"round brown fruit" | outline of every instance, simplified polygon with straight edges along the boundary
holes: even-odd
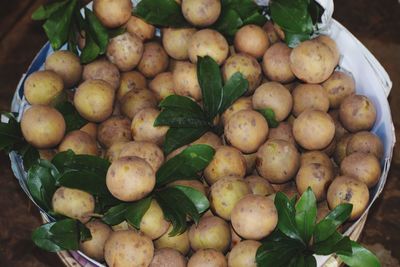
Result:
[[[59,147],[59,152],[61,152],[71,150],[76,154],[79,155],[92,155],[97,156],[98,154],[98,150],[96,141],[90,135],[85,132],[78,130],[70,132],[64,137]]]
[[[58,50],[60,51],[56,51],[48,57],[46,58],[45,65],[45,69],[53,71],[59,75],[62,79],[64,83],[64,88],[70,88],[77,84],[81,79],[83,68],[81,64],[78,56],[73,53],[69,51],[64,51]]]
[[[297,188],[301,196],[309,187],[310,187],[315,195],[317,201],[323,201],[326,197],[326,192],[330,182],[333,178],[333,174],[332,169],[324,165],[317,163],[311,163],[306,165],[302,165],[299,170],[296,177],[296,182]]]
[[[344,72],[339,71],[335,71],[322,85],[326,92],[327,92],[330,104],[330,108],[339,108],[341,103],[346,97],[355,94],[355,82],[352,76]]]
[[[129,72],[125,72],[121,74],[120,86],[119,87],[116,94],[118,100],[121,101],[123,97],[124,97],[126,93],[132,90],[139,89],[143,89],[147,88],[147,83],[146,78],[139,72],[135,71],[131,71]]]
[[[175,86],[172,73],[170,72],[164,72],[159,74],[149,83],[149,89],[153,92],[156,97],[158,101],[162,101],[165,98],[176,93],[175,92],[174,90]]]
[[[278,121],[282,121],[287,118],[291,111],[292,110],[293,102],[292,96],[287,88],[285,88],[282,84],[275,82],[267,82],[258,87],[255,92],[252,99],[253,103],[253,108],[257,110],[267,109],[271,109],[274,111],[276,120]]]
[[[62,77],[55,72],[51,70],[44,70],[40,71],[37,71],[28,76],[24,84],[24,95],[27,101],[32,105],[50,105],[63,92],[64,87],[64,83]]]
[[[65,121],[62,115],[56,109],[46,106],[38,105],[34,105],[25,111],[23,115],[21,121],[21,130],[24,137],[26,141],[35,147],[43,149],[53,147],[59,144],[63,138],[65,133],[66,127]]]
[[[292,112],[296,117],[300,115],[304,110],[309,109],[319,110],[325,112],[327,112],[329,108],[329,100],[327,92],[323,88],[323,87],[317,84],[300,84],[292,91],[293,101],[293,108]]]
[[[260,145],[264,143],[267,138],[269,129],[268,124],[264,117],[259,113],[253,110],[242,110],[232,115],[231,118],[225,126],[224,131],[227,142],[240,150],[244,153],[252,153],[256,152]]]
[[[353,208],[349,220],[354,220],[360,217],[366,209],[369,202],[369,191],[367,186],[363,182],[351,177],[345,176],[337,176],[333,181],[329,187],[327,195],[327,201],[330,209],[334,209],[336,207],[340,204],[345,203],[349,203],[353,205]]]
[[[246,240],[239,242],[231,251],[228,256],[228,266],[233,267],[257,267],[256,258],[256,254],[258,249],[261,245],[261,243],[256,241],[250,240]]]
[[[121,110],[122,114],[126,116],[130,119],[133,119],[137,113],[143,109],[148,108],[156,108],[157,106],[157,101],[154,95],[150,90],[146,89],[134,89],[129,91],[129,92],[125,94],[121,101]]]
[[[259,26],[250,24],[242,27],[236,32],[234,40],[234,45],[237,52],[246,53],[256,58],[261,58],[269,47],[269,40],[266,32]]]
[[[130,125],[131,123],[129,119],[123,116],[112,116],[106,120],[101,123],[98,128],[97,137],[98,140],[101,145],[106,148],[110,148],[113,144],[121,142],[129,142],[132,138],[130,130]]]
[[[137,68],[146,78],[153,78],[159,74],[166,71],[168,67],[169,63],[169,58],[163,47],[157,42],[150,42],[146,43],[145,42],[143,55]]]
[[[265,53],[263,57],[262,65],[264,74],[266,75],[269,80],[278,82],[283,83],[288,83],[294,80],[295,77],[290,67],[290,56],[292,49],[288,47],[285,43],[279,42],[269,47]]]
[[[107,187],[113,196],[122,201],[135,201],[143,198],[152,191],[155,185],[155,173],[151,166],[143,159],[136,157],[124,157],[114,161],[109,168],[107,173],[106,180]]]
[[[146,22],[143,19],[133,16],[132,15],[126,24],[126,29],[130,34],[135,35],[141,39],[143,41],[149,40],[153,38],[155,34],[155,26],[152,25]]]
[[[168,229],[170,225],[170,223],[169,222],[165,220],[163,211],[162,210],[158,203],[153,199],[148,209],[144,214],[140,223],[140,231],[142,232],[148,237],[154,240],[160,237],[164,234],[165,234]]]
[[[102,80],[87,80],[80,85],[76,91],[74,97],[74,104],[77,110],[81,116],[88,120],[92,122],[101,122],[105,120],[110,117],[113,111],[113,108],[115,92],[109,83]]]
[[[368,188],[372,188],[378,183],[381,173],[381,169],[379,161],[375,155],[366,153],[356,152],[349,155],[344,158],[340,165],[340,170],[342,175],[349,176],[356,178],[366,184]]]
[[[350,95],[344,99],[340,106],[339,114],[341,122],[345,128],[351,132],[356,132],[366,130],[370,130],[373,126],[375,122],[377,116],[375,106],[368,97],[360,95]]]
[[[183,15],[187,21],[196,26],[203,27],[212,25],[218,18],[221,12],[221,0],[182,0],[181,6]]]
[[[315,110],[306,110],[300,114],[294,122],[293,127],[293,134],[296,141],[299,144],[304,148],[308,150],[318,150],[326,148],[332,141],[334,137],[335,131],[335,126],[332,118],[326,113],[321,111]]]
[[[273,183],[284,183],[288,181],[293,178],[299,168],[300,156],[296,148],[290,143],[286,141],[278,139],[271,139],[264,144],[260,147],[257,153],[256,167],[259,174],[270,182]]]
[[[185,257],[178,251],[174,249],[168,248],[162,248],[164,249],[159,249],[155,251],[154,256],[151,263],[150,263],[149,267],[186,267],[187,265],[187,261]]]
[[[225,110],[221,117],[223,125],[226,125],[233,114],[239,111],[244,110],[252,110],[252,98],[251,96],[249,97],[241,97],[234,102],[229,108]]]
[[[191,39],[190,39],[188,51],[189,55],[189,58],[192,63],[197,63],[198,57],[202,57],[209,56],[216,61],[219,66],[224,62],[228,55],[229,50],[229,46],[224,36],[217,31],[210,29],[203,29],[193,34]]]
[[[292,125],[290,123],[286,122],[280,122],[277,128],[270,128],[269,131],[268,139],[279,139],[284,140],[289,142],[295,146],[297,145],[293,135],[292,129]]]
[[[216,216],[208,216],[201,218],[197,225],[195,224],[192,225],[189,232],[189,237],[191,248],[196,251],[203,249],[214,249],[217,251],[224,253],[229,247],[231,240],[231,235],[230,228],[227,222],[220,218]]]
[[[182,254],[185,255],[189,252],[190,248],[190,244],[189,239],[188,230],[180,234],[176,235],[171,235],[171,233],[173,228],[172,224],[167,231],[167,232],[163,234],[160,238],[154,241],[154,246],[158,249],[166,248],[170,248],[174,249],[178,251]]]
[[[84,66],[82,77],[84,81],[89,80],[102,80],[108,82],[115,91],[120,86],[120,74],[118,68],[113,64],[104,58],[100,58]]]
[[[233,228],[239,235],[245,239],[259,240],[269,235],[275,228],[278,222],[278,218],[277,211],[273,202],[273,201],[266,197],[257,195],[247,195],[240,200],[235,206],[232,212],[231,220]]]
[[[239,200],[246,195],[251,193],[250,189],[248,185],[242,178],[236,177],[225,177],[220,179],[215,183],[211,186],[209,200],[210,198],[210,204],[212,209],[215,214],[226,220],[230,220],[232,211],[234,207]]]
[[[160,112],[161,111],[151,108],[146,108],[141,110],[137,113],[133,119],[131,126],[131,131],[134,141],[143,141],[152,142],[160,145],[164,142],[165,136],[169,128],[170,127],[164,126],[154,126],[154,123]]]
[[[162,36],[162,40],[164,48],[169,56],[177,60],[188,60],[189,58],[188,49],[191,37],[197,30],[194,28],[164,28]]]
[[[197,69],[196,65],[189,62],[183,61],[185,62],[177,62],[177,63],[173,71],[173,81],[175,86],[174,90],[177,95],[186,96],[190,97],[197,101],[202,99],[200,84],[199,84],[197,74]]]
[[[127,22],[131,16],[131,13],[133,6],[132,2],[129,0],[93,0],[93,9],[94,13],[103,25],[109,28],[115,28],[121,26]]]
[[[227,146],[220,146],[216,151],[213,159],[204,171],[204,176],[208,184],[212,185],[218,180],[223,177],[230,176],[244,177],[246,172],[246,163],[244,158],[241,152],[235,148]]]
[[[164,155],[162,150],[156,144],[151,142],[134,141],[132,142],[124,143],[124,147],[120,151],[118,158],[133,156],[144,159],[153,169],[156,172],[164,162]]]
[[[349,155],[356,152],[370,153],[375,155],[378,159],[382,159],[384,152],[384,148],[383,144],[381,140],[376,134],[366,131],[362,131],[352,135],[351,139],[350,139],[346,149],[346,154]]]
[[[272,194],[276,192],[275,191],[270,183],[265,179],[260,176],[256,175],[252,175],[245,178],[245,181],[248,185],[252,193],[255,195],[267,196]]]
[[[200,250],[193,254],[189,260],[188,263],[187,267],[228,267],[227,262],[225,257],[222,253],[212,249],[206,249],[204,250]]]
[[[91,240],[81,241],[79,248],[86,255],[98,261],[104,261],[104,251],[105,243],[112,231],[110,227],[98,220],[93,221],[89,222],[85,225],[88,228],[91,234]]]
[[[119,267],[124,267],[129,266],[134,267],[149,266],[152,260],[154,253],[154,249],[153,244],[150,238],[141,233],[134,230],[124,230],[120,231],[116,231],[111,233],[105,244],[104,255],[105,253],[105,260],[108,266]]]

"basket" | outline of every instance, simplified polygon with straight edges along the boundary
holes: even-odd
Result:
[[[391,90],[392,84],[388,75],[384,69],[371,53],[343,26],[338,22],[332,18],[334,5],[332,0],[317,0],[325,10],[322,18],[322,22],[318,26],[321,32],[328,35],[335,40],[341,53],[340,68],[351,73],[356,81],[356,91],[369,97],[376,107],[377,111],[377,121],[372,131],[380,137],[384,145],[384,156],[381,163],[382,167],[382,174],[378,183],[371,191],[371,197],[369,205],[364,214],[344,233],[354,240],[358,239],[362,231],[370,208],[382,191],[385,184],[389,169],[395,142],[395,134],[389,105],[387,98]],[[44,68],[44,63],[47,56],[53,52],[49,43],[46,43],[36,56],[27,71],[22,77],[16,89],[12,103],[12,112],[17,112],[20,120],[24,110],[29,106],[24,97],[24,89],[23,85],[27,76],[36,71]],[[45,223],[49,221],[49,219],[43,210],[34,202],[27,188],[26,183],[27,174],[23,168],[22,159],[14,152],[9,154],[11,161],[12,169],[22,188],[28,196],[38,207]],[[66,266],[85,266],[90,267],[103,265],[89,258],[79,251],[75,252],[69,252],[57,253]],[[335,267],[340,265],[340,261],[333,256],[317,256],[317,266]],[[257,0],[257,4],[266,5],[269,0]],[[91,3],[87,6],[91,9]],[[139,1],[133,0],[134,4]]]

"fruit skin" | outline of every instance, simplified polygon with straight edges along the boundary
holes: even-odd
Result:
[[[278,220],[277,211],[273,201],[267,197],[256,195],[247,195],[240,200],[235,206],[232,212],[231,219],[232,225],[236,233],[245,239],[259,240],[269,235],[276,227]]]
[[[242,152],[247,154],[256,152],[260,145],[264,143],[268,137],[269,129],[268,124],[264,117],[260,113],[253,110],[243,110],[235,113],[231,116],[231,118],[225,126],[224,131],[225,136],[228,143],[237,148]]]
[[[51,107],[39,105],[34,105],[26,110],[23,115],[21,121],[21,130],[24,137],[26,141],[36,148],[42,149],[51,148],[55,146],[60,143],[64,136],[66,128],[65,120],[59,111]]]
[[[299,167],[299,162],[300,156],[296,148],[290,143],[286,141],[278,139],[271,139],[262,145],[257,152],[256,167],[259,174],[270,182],[273,183],[284,183],[288,181],[293,178],[297,171]]]
[[[107,187],[113,196],[120,200],[129,202],[139,200],[143,198],[152,191],[155,185],[155,173],[151,166],[143,159],[136,157],[124,157],[117,160],[113,161],[107,172],[106,181]]]
[[[162,40],[164,48],[169,56],[177,60],[189,60],[188,49],[190,40],[192,36],[197,30],[194,28],[164,28],[162,34]]]
[[[227,262],[225,257],[222,253],[212,249],[206,249],[204,250],[200,250],[193,254],[189,260],[188,263],[187,267],[228,267]]]
[[[142,19],[134,16],[131,16],[131,17],[126,24],[126,28],[127,32],[128,32],[133,35],[133,34],[140,38],[143,41],[149,40],[153,38],[155,34],[155,26],[152,25],[146,22]]]
[[[114,90],[117,90],[120,84],[120,80],[121,76],[117,66],[113,64],[104,58],[100,58],[90,63],[85,65],[83,70],[82,77],[83,81],[96,79],[103,80],[109,83]]]
[[[81,116],[89,121],[94,122],[101,122],[105,120],[110,117],[113,111],[113,107],[115,94],[115,90],[111,86],[110,84],[102,80],[87,80],[80,85],[76,91],[74,97],[74,103],[75,107]]]
[[[121,142],[128,142],[132,140],[130,128],[131,121],[127,118],[123,116],[112,116],[101,123],[98,127],[97,134],[97,138],[100,144],[105,148],[110,148],[113,144]]]
[[[54,212],[64,215],[71,218],[77,219],[84,223],[88,222],[90,218],[90,214],[94,213],[95,207],[95,201],[94,197],[90,194],[86,192],[81,190],[64,187],[59,187],[55,192],[52,198],[52,207]]]
[[[196,227],[195,223],[190,229],[189,234],[190,245],[192,249],[196,251],[202,249],[214,249],[223,253],[226,252],[229,247],[231,240],[231,234],[229,225],[222,219],[216,216],[208,216],[206,217],[202,217]]]
[[[258,249],[261,245],[261,243],[256,241],[250,240],[246,240],[239,242],[231,251],[228,256],[228,266],[231,267],[257,267],[256,258],[256,254]]]
[[[104,261],[104,249],[105,243],[109,236],[112,232],[111,228],[107,225],[98,220],[94,221],[88,222],[85,226],[89,229],[92,237],[90,240],[85,241],[81,241],[80,246],[80,250],[88,256],[98,261]]]
[[[150,263],[149,267],[186,267],[187,265],[187,261],[185,257],[178,251],[174,249],[168,248],[162,248],[164,249],[159,249],[155,251],[154,256],[151,263]]]
[[[246,195],[251,193],[250,189],[247,184],[242,178],[238,177],[228,177],[230,176],[219,179],[216,183],[214,183],[211,187],[209,198],[211,207],[214,213],[226,220],[230,220],[232,211],[234,207],[239,200]]]
[[[279,42],[274,44],[268,48],[263,56],[262,66],[264,74],[272,81],[283,83],[288,83],[294,80],[295,76],[292,71],[290,67],[290,56],[292,49],[288,47],[285,43]]]
[[[105,260],[108,266],[119,267],[124,267],[128,266],[135,267],[149,266],[152,260],[154,253],[154,248],[151,239],[146,236],[142,233],[134,230],[124,230],[120,231],[113,232],[107,240],[105,244]]]
[[[346,129],[352,133],[362,131],[366,131],[371,130],[376,120],[377,115],[375,106],[369,98],[365,96],[361,95],[350,95],[344,99],[340,105],[339,114],[340,120],[343,125]]]
[[[353,205],[353,208],[349,220],[351,221],[355,220],[360,217],[367,207],[369,202],[369,192],[368,188],[365,183],[356,179],[352,177],[346,176],[337,176],[333,181],[329,187],[327,194],[327,201],[330,209],[332,210],[340,204],[345,203],[349,203]]]
[[[78,130],[70,132],[64,137],[59,147],[59,152],[66,151],[70,149],[76,154],[97,156],[98,154],[98,150],[96,141],[90,135],[85,132]]]
[[[93,10],[95,15],[105,27],[111,28],[115,28],[121,26],[127,22],[131,16],[131,13],[133,6],[132,2],[129,0],[93,0]]]
[[[70,88],[77,84],[80,80],[82,75],[83,69],[82,65],[80,64],[80,60],[78,56],[73,53],[69,51],[64,51],[60,50],[56,51],[48,57],[45,62],[45,70],[51,70],[58,74],[62,79],[64,83],[64,88]]]
[[[44,70],[40,71],[37,71],[28,76],[24,84],[24,95],[27,101],[32,105],[50,105],[63,91],[64,87],[64,83],[62,77],[55,72],[51,70]]]
[[[190,244],[188,230],[187,230],[181,234],[173,236],[169,235],[173,229],[172,224],[167,231],[167,232],[162,235],[161,237],[154,241],[154,244],[155,248],[159,249],[166,248],[170,248],[178,250],[181,254],[185,255],[189,252],[190,248]]]
[[[256,58],[261,58],[269,47],[269,40],[266,32],[260,27],[256,25],[251,24],[242,27],[235,35],[234,42],[235,49],[239,52],[248,54]]]
[[[187,21],[196,26],[202,27],[209,26],[216,22],[221,12],[221,0],[182,0],[181,7],[183,15]]]
[[[333,174],[332,170],[328,167],[324,165],[317,163],[311,163],[306,165],[302,165],[299,170],[296,177],[296,183],[300,196],[310,187],[315,195],[317,201],[323,201],[326,197],[326,189],[328,188],[329,184],[333,178]]]

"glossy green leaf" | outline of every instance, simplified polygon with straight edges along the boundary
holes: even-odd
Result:
[[[180,179],[195,178],[197,177],[197,173],[207,167],[210,162],[215,154],[215,150],[211,146],[202,144],[196,144],[188,147],[179,154],[169,160],[162,165],[156,174],[156,187],[159,187]]]
[[[101,24],[100,20],[96,17],[92,11],[85,7],[86,32],[86,34],[90,36],[100,49],[100,54],[104,54],[107,48],[109,37],[108,30]]]
[[[317,242],[313,245],[314,250],[317,255],[329,255],[333,253],[338,253],[344,255],[349,255],[351,252],[351,246],[350,239],[346,236],[344,236],[337,232],[334,232],[330,237],[323,241]]]
[[[35,164],[29,169],[27,179],[27,186],[31,195],[37,204],[42,208],[47,211],[52,209],[51,203],[53,195],[57,188],[55,176],[58,174],[58,170],[48,161],[44,160],[40,160],[39,162]]]
[[[317,224],[315,228],[314,235],[315,242],[317,242],[325,240],[333,234],[341,224],[343,224],[349,217],[351,213],[352,209],[352,204],[344,203],[339,205],[334,209],[328,213],[328,215]]]
[[[194,101],[187,97],[182,96],[178,95],[170,95],[160,102],[159,107],[163,109],[173,108],[178,109],[184,110],[191,113],[195,114],[197,116],[201,116],[203,115],[203,111],[199,105]]]
[[[257,110],[257,111],[262,114],[267,121],[270,128],[275,128],[279,126],[279,122],[276,119],[275,113],[272,109],[268,108],[264,109]]]
[[[197,114],[191,113],[186,110],[178,108],[167,108],[162,110],[154,122],[154,126],[167,126],[179,128],[189,128],[204,127],[208,127],[209,123],[205,117],[203,113]]]
[[[208,56],[203,57],[199,57],[197,64],[197,73],[199,84],[201,88],[204,110],[208,117],[209,121],[212,121],[219,112],[223,99],[223,89],[221,72],[219,66],[215,60]]]
[[[276,23],[283,29],[291,32],[302,33],[311,33],[313,29],[313,25],[311,17],[308,11],[309,0],[295,0],[297,1],[289,0],[276,0],[270,2],[269,7],[271,14],[272,20]]]
[[[133,12],[135,16],[141,17],[143,19],[148,23],[159,26],[168,27],[180,27],[187,26],[188,24],[183,16],[180,5],[173,0],[141,0],[135,8]]]
[[[29,170],[31,166],[32,166],[36,163],[37,163],[40,157],[38,150],[31,145],[27,143],[26,142],[19,150],[18,148],[18,153],[22,156],[23,160],[24,169],[27,170]]]
[[[267,238],[258,249],[256,254],[256,258],[257,266],[266,266],[283,267],[287,267],[290,263],[293,258],[301,252],[304,248],[303,244],[298,241],[293,239],[283,238],[280,240],[271,241]]]
[[[313,234],[316,221],[317,211],[316,199],[314,193],[309,187],[301,196],[295,207],[296,212],[295,216],[296,226],[304,242],[308,244]]]
[[[219,109],[218,108],[218,113],[221,114],[228,108],[241,96],[248,90],[248,82],[241,73],[238,72],[231,76],[231,77],[225,84],[223,88],[223,96],[221,105]]]
[[[54,13],[59,10],[63,9],[69,1],[70,0],[63,0],[65,1],[56,2],[49,4],[46,5],[42,5],[34,11],[31,17],[34,20],[42,20],[47,19]]]
[[[43,26],[44,29],[53,49],[56,50],[60,49],[62,45],[66,43],[68,39],[69,33],[69,29],[70,29],[74,11],[78,8],[78,0],[70,0],[67,5],[63,8],[59,9],[52,14],[46,21]]]
[[[109,225],[116,225],[122,223],[124,220],[125,222],[125,214],[127,210],[129,207],[129,203],[122,203],[120,204],[110,208],[103,216],[102,219],[103,222]]]
[[[184,193],[194,204],[195,205],[198,212],[198,213],[202,213],[209,209],[210,205],[210,204],[206,196],[201,192],[191,187],[185,186],[177,185],[172,187],[178,189]]]
[[[78,225],[79,235],[80,238],[79,239],[80,242],[85,241],[91,240],[92,238],[91,232],[90,231],[85,225],[78,221]]]
[[[66,133],[76,130],[78,130],[88,123],[88,121],[81,116],[71,102],[66,101],[64,102],[59,102],[59,103],[55,105],[55,107],[63,116],[66,123]]]
[[[91,62],[97,58],[100,55],[101,51],[100,47],[97,45],[93,38],[89,35],[87,35],[85,40],[85,46],[82,50],[82,52],[80,58],[81,63],[86,64]]]
[[[289,47],[293,48],[297,46],[302,42],[310,39],[310,34],[306,33],[294,33],[287,31],[285,31],[285,42]]]
[[[196,128],[170,128],[167,133],[166,136],[163,146],[163,149],[166,155],[170,153],[176,149],[188,144],[198,139],[199,138],[208,131],[209,131],[209,127],[198,127]]]
[[[305,243],[301,237],[299,230],[297,228],[295,216],[296,212],[295,213],[295,208],[284,193],[280,192],[277,192],[274,202],[278,212],[278,224],[277,226],[280,231],[289,237],[296,240],[300,241],[301,243]]]
[[[353,241],[351,241],[351,247],[352,251],[351,255],[343,254],[338,253],[341,260],[351,267],[378,267],[382,266],[378,258],[370,251],[359,244]]]
[[[79,247],[80,234],[77,220],[69,219],[65,219],[63,220],[42,225],[33,232],[32,237],[33,242],[40,248],[50,252],[58,252],[64,250],[77,250]]]
[[[167,187],[155,193],[155,197],[157,201],[164,213],[164,217],[172,223],[173,229],[170,233],[171,236],[177,235],[183,233],[187,228],[186,216],[189,216],[197,223],[200,217],[195,205],[182,191],[176,188],[172,187]]]
[[[227,36],[234,36],[238,30],[243,24],[243,22],[238,13],[238,12],[233,9],[223,9],[220,16],[218,20],[214,26],[216,30]]]
[[[152,196],[145,198],[130,204],[129,205],[125,213],[125,217],[128,223],[137,229],[140,229],[140,224],[143,217],[149,208],[152,200]]]

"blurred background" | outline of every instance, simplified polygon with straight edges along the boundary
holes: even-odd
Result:
[[[386,69],[394,83],[389,100],[396,129],[397,140],[400,140],[400,11],[400,0],[382,0],[378,1],[358,0],[335,0],[335,10],[334,17],[347,28],[370,50]],[[56,254],[44,252],[34,246],[30,239],[31,231],[42,223],[38,212],[20,188],[12,173],[8,157],[1,152],[0,157],[0,267],[63,266]],[[32,21],[30,17],[33,11],[42,4],[50,1],[42,0],[15,0],[13,1],[2,1],[2,6],[0,10],[0,110],[5,111],[10,109],[11,100],[18,82],[36,54],[46,41],[46,37],[40,23]],[[400,223],[400,144],[398,143],[395,149],[391,168],[385,190],[373,207],[370,213],[360,241],[376,253],[381,260],[383,266],[393,267],[400,266]]]

